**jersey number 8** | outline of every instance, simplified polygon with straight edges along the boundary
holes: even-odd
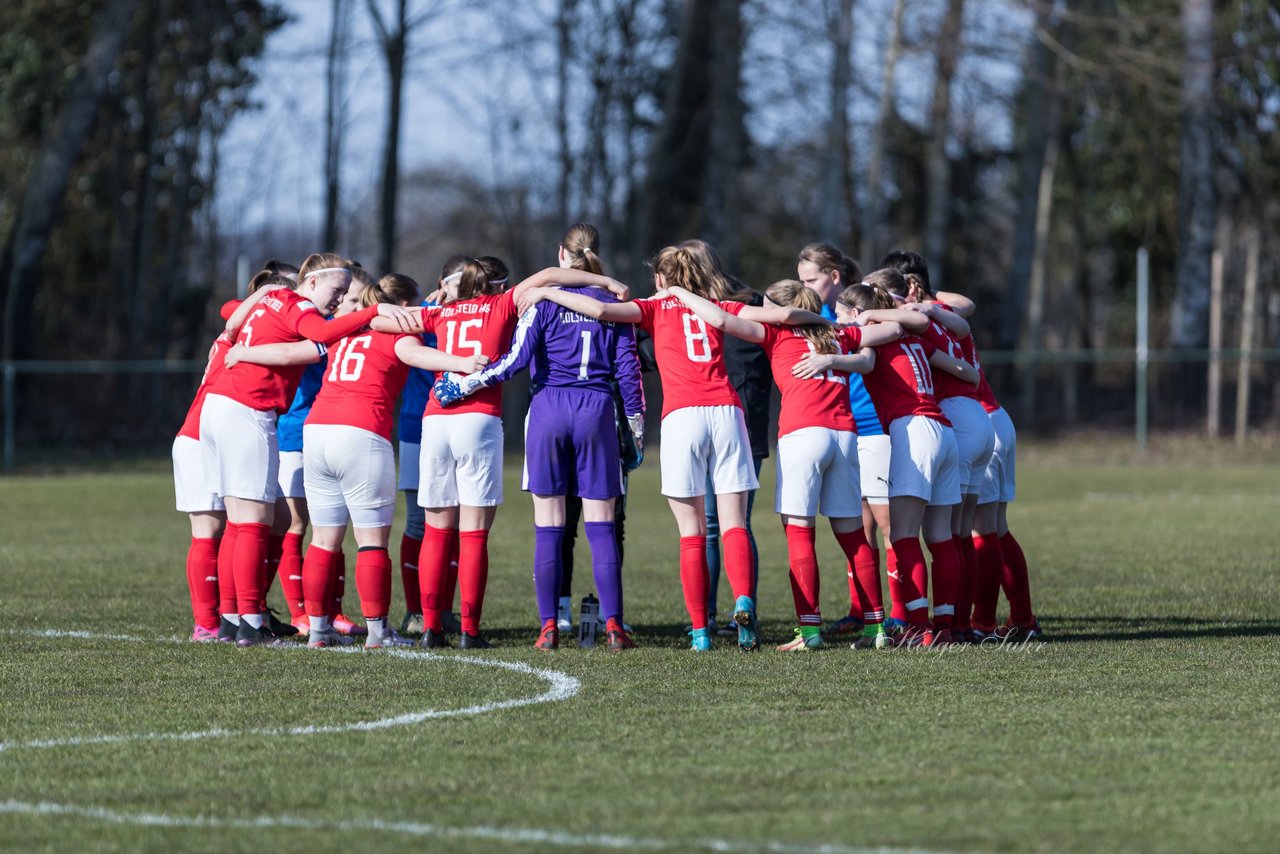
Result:
[[[704,321],[699,317],[690,313],[684,313],[682,317],[685,337],[687,354],[690,361],[697,363],[706,363],[712,360],[711,344]]]

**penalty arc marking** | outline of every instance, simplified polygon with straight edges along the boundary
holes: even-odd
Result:
[[[382,718],[331,725],[315,725],[245,729],[218,728],[183,732],[159,732],[90,736],[11,742],[0,742],[0,753],[13,751],[127,743],[141,741],[195,741],[216,738],[302,736],[376,731],[415,724],[434,719],[464,717],[570,699],[580,691],[581,681],[562,672],[534,667],[521,663],[400,649],[384,649],[381,654],[412,661],[439,662],[500,669],[535,677],[548,683],[546,691],[533,696],[474,705],[456,709],[427,709]],[[39,637],[148,643],[181,642],[178,638],[157,640],[117,634],[99,634],[79,631],[45,630],[10,632],[5,633],[32,635]],[[362,647],[328,648],[323,653],[362,653]],[[287,648],[315,654],[315,650],[299,646]]]
[[[157,813],[115,811],[100,807],[0,799],[0,815],[60,816],[136,827],[232,830],[295,829],[337,832],[381,832],[414,837],[482,840],[499,843],[555,845],[574,848],[629,850],[704,850],[716,852],[764,852],[778,854],[939,854],[921,849],[846,846],[838,844],[797,844],[773,841],[740,841],[710,838],[678,840],[607,834],[585,834],[529,828],[482,826],[459,827],[377,819],[327,821],[288,815],[243,817],[181,816]],[[439,718],[463,717],[570,699],[581,691],[580,681],[563,673],[518,663],[479,658],[449,656],[426,652],[390,649],[381,653],[408,660],[445,662],[500,669],[544,679],[548,688],[534,696],[446,710],[429,709],[379,719],[342,724],[232,730],[228,729],[93,736],[0,743],[0,753],[22,750],[59,748],[145,741],[192,741],[222,737],[289,736],[377,731]],[[54,638],[145,643],[183,643],[181,638],[150,639],[126,635],[64,630],[14,631],[0,633]],[[328,649],[326,653],[360,653],[359,647]]]

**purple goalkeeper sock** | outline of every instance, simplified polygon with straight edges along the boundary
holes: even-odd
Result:
[[[623,594],[621,574],[621,565],[615,532],[615,522],[586,522],[584,526],[591,551],[594,576],[600,603],[600,614],[605,619],[613,617],[621,618],[623,610]]]
[[[565,534],[564,526],[535,526],[534,584],[540,620],[543,624],[549,619],[556,619],[562,571],[562,544]]]

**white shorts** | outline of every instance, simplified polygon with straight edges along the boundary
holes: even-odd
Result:
[[[1005,408],[1001,408],[989,414],[995,437],[994,452],[985,472],[979,494],[979,504],[1012,502],[1016,495],[1016,429]]]
[[[420,447],[420,476],[418,490],[418,505],[424,508],[439,508],[463,505],[477,507],[499,506],[503,501],[503,427],[500,417],[479,413],[461,413],[456,415],[439,414],[424,417],[422,441]]]
[[[889,473],[891,454],[890,437],[886,434],[865,436],[859,435],[857,439],[857,447],[860,475],[860,485],[862,498],[870,504],[884,505],[888,503],[889,493]]]
[[[399,445],[398,475],[397,490],[417,490],[419,486],[420,456],[421,451],[420,444],[401,441]]]
[[[674,499],[706,495],[709,474],[716,495],[756,490],[758,485],[743,413],[739,407],[731,405],[685,407],[675,410],[662,419],[660,453],[661,493]]]
[[[855,432],[814,426],[796,430],[779,437],[775,465],[777,480],[775,495],[775,511],[780,514],[814,517],[818,514],[831,518],[861,517],[857,439]]]
[[[279,497],[283,498],[306,499],[304,483],[304,466],[303,451],[283,451],[279,453],[280,461],[278,476]]]
[[[910,415],[895,419],[890,425],[891,452],[890,473],[890,497],[908,496],[921,498],[931,505],[948,506],[960,503],[961,495],[958,473],[956,443],[953,429],[927,416]]]
[[[172,455],[177,511],[185,513],[221,512],[225,510],[224,503],[219,496],[207,487],[204,472],[204,456],[200,441],[187,436],[179,436],[175,438],[172,450]]]
[[[356,528],[380,528],[392,525],[396,502],[394,453],[390,442],[381,436],[364,429],[345,425],[307,424],[304,428],[305,463],[304,476],[309,515],[313,525],[324,527],[345,526],[350,518]]]
[[[983,478],[995,446],[995,436],[991,421],[981,403],[969,397],[952,397],[940,400],[940,405],[947,418],[952,424],[957,443],[959,475],[962,493],[966,495],[978,495]]]
[[[220,496],[263,502],[274,502],[277,494],[279,458],[276,431],[276,414],[273,410],[264,411],[256,410],[221,395],[208,394],[201,413],[200,430],[205,469],[206,489]]]

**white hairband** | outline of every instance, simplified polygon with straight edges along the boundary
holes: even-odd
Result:
[[[462,271],[458,271],[441,279],[441,284],[444,285],[450,284],[461,279],[463,273]]]
[[[500,279],[491,280],[490,284],[499,285],[503,285],[508,283],[509,279],[508,277],[504,277]]]
[[[325,273],[336,272],[344,272],[349,273],[352,271],[347,267],[330,267],[328,268],[324,268],[308,272],[306,277],[309,277]]]

